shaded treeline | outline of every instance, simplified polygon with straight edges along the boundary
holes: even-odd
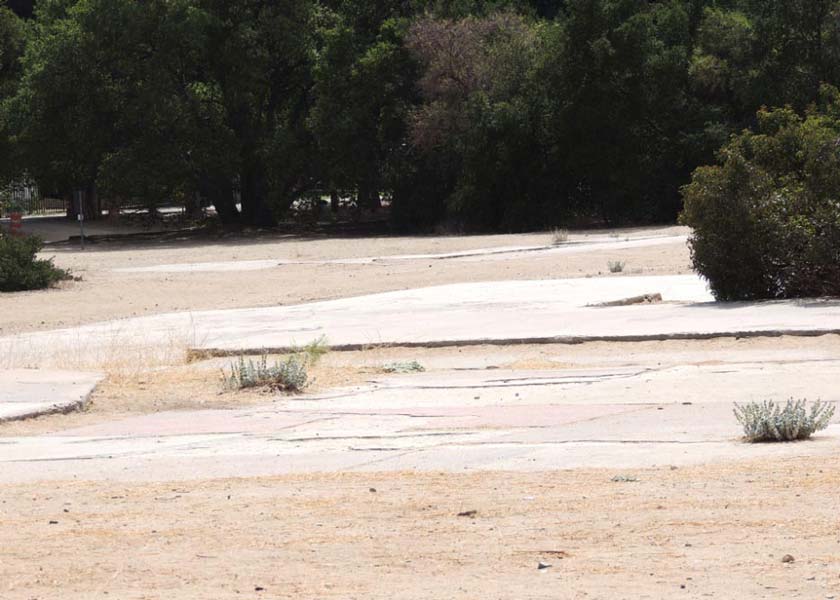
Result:
[[[224,223],[273,224],[296,200],[349,193],[362,209],[375,210],[386,197],[396,225],[419,230],[443,222],[470,229],[510,230],[540,228],[575,221],[617,223],[673,221],[681,207],[680,190],[696,167],[709,163],[731,135],[753,124],[758,107],[788,105],[800,112],[816,99],[821,83],[840,84],[840,0],[308,0],[38,0],[12,0],[0,12],[0,181],[31,177],[42,189],[65,195],[80,188],[106,208],[137,202],[152,205],[176,201],[192,209],[201,197],[213,203]]]

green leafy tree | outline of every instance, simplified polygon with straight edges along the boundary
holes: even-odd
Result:
[[[708,164],[733,133],[754,125],[759,107],[789,105],[800,114],[816,100],[821,83],[840,85],[840,0],[290,0],[285,2],[197,0],[39,0],[32,20],[29,1],[15,0],[12,11],[0,10],[0,177],[6,180],[26,172],[46,191],[70,196],[71,190],[86,189],[88,216],[129,203],[154,207],[172,201],[194,206],[199,195],[211,201],[222,222],[271,226],[299,199],[320,198],[324,191],[353,193],[361,207],[377,208],[382,193],[389,198],[394,223],[407,227],[428,227],[447,220],[463,227],[501,230],[543,227],[568,221],[617,223],[673,220],[682,205],[678,191],[698,165]]]
[[[684,188],[685,206],[682,221],[694,229],[690,242],[693,265],[708,280],[716,297],[722,300],[745,300],[840,295],[840,134],[840,92],[824,85],[821,104],[810,108],[804,118],[790,108],[763,110],[758,113],[756,131],[746,131],[731,140],[721,152],[719,165],[698,168],[689,184]]]
[[[219,0],[200,0],[197,5],[210,19],[207,39],[204,87],[208,100],[205,116],[212,130],[224,139],[229,139],[235,158],[226,170],[234,172],[232,177],[209,168],[203,175],[203,187],[210,194],[223,220],[265,225],[273,224],[277,214],[288,208],[297,196],[312,185],[306,157],[310,140],[305,127],[308,91],[311,87],[312,35],[313,4],[307,0],[295,0],[288,2],[230,2]],[[234,187],[240,188],[241,214],[236,213],[232,193]]]
[[[10,130],[8,125],[7,106],[8,99],[14,94],[20,78],[22,70],[20,61],[24,45],[24,27],[22,21],[10,10],[0,7],[0,187],[15,174],[16,169]]]
[[[46,0],[38,6],[33,32],[23,57],[24,75],[16,95],[9,103],[9,123],[28,168],[43,187],[67,193],[75,189],[86,189],[90,200],[105,196],[113,203],[138,200],[152,206],[165,201],[193,198],[199,189],[210,197],[224,221],[257,224],[273,223],[276,211],[289,205],[304,181],[305,160],[287,161],[297,150],[305,118],[311,46],[308,42],[311,4],[305,1],[281,3],[246,2],[236,3],[190,0],[153,0],[141,3],[130,0]],[[239,190],[241,211],[237,208],[234,193]],[[92,216],[98,213],[98,205],[86,211]]]
[[[550,113],[549,150],[556,175],[554,195],[571,205],[575,212],[611,222],[672,219],[679,209],[678,183],[687,176],[685,126],[695,118],[687,94],[687,63],[691,48],[690,15],[684,2],[652,3],[628,0],[569,0],[566,16],[543,57],[541,78]]]
[[[538,153],[534,152],[533,90],[530,79],[537,49],[536,29],[523,18],[505,11],[486,17],[468,17],[460,20],[425,18],[413,24],[408,44],[425,68],[419,83],[424,100],[411,114],[411,142],[421,160],[437,170],[431,177],[421,169],[417,177],[437,182],[433,187],[427,184],[418,188],[419,195],[405,199],[428,209],[430,204],[421,194],[435,193],[444,195],[442,207],[451,219],[467,226],[489,228],[526,226],[536,212],[527,208],[533,175],[539,174],[541,162],[532,160]]]
[[[324,15],[319,33],[320,46],[314,71],[313,102],[309,123],[315,138],[322,179],[326,187],[356,191],[359,206],[370,208],[378,208],[380,192],[388,189],[388,162],[405,138],[406,113],[415,95],[416,66],[403,43],[406,26],[402,3],[372,3],[354,0],[338,3],[335,11]]]
[[[114,176],[108,167],[131,151],[130,146],[137,143],[131,133],[146,127],[152,116],[137,96],[149,96],[152,83],[142,75],[154,40],[154,4],[141,4],[125,0],[82,0],[78,2],[48,0],[39,7],[23,60],[24,74],[16,94],[8,103],[10,124],[27,169],[44,189],[58,192],[68,196],[76,189],[86,189],[89,204],[86,208],[88,219],[98,216],[97,184]],[[167,148],[162,146],[146,158],[146,162],[157,159]]]

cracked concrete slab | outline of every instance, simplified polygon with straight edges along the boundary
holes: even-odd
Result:
[[[448,285],[291,306],[176,313],[115,321],[61,330],[24,334],[0,339],[0,356],[10,365],[72,355],[85,356],[90,362],[104,361],[115,353],[131,351],[149,354],[178,348],[210,353],[237,353],[287,349],[325,336],[334,348],[350,349],[381,345],[465,345],[481,343],[576,342],[591,340],[632,340],[790,334],[811,335],[840,331],[840,301],[820,300],[726,304],[713,302],[702,278],[686,276],[588,278],[541,281],[510,281]],[[652,292],[660,293],[665,301],[659,304],[609,307],[591,305]]]
[[[598,369],[534,371],[474,370],[383,377],[364,385],[315,396],[277,397],[272,404],[240,409],[166,412],[67,430],[49,436],[0,439],[0,481],[76,478],[127,480],[156,480],[261,475],[332,470],[532,470],[596,467],[631,469],[669,464],[684,465],[755,457],[832,454],[840,437],[840,413],[828,430],[805,443],[754,446],[741,442],[731,403],[768,398],[782,400],[792,396],[839,402],[840,359],[795,360],[785,363],[729,363],[655,368],[621,367]]]
[[[19,370],[0,370],[0,422],[34,417],[48,414],[69,412],[83,407],[94,388],[102,380],[102,375],[95,373],[47,370]]]

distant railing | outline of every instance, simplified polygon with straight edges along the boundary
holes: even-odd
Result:
[[[5,212],[18,212],[29,215],[38,215],[64,212],[66,208],[64,200],[60,198],[46,197],[42,196],[37,186],[33,184],[11,184],[5,188],[0,190],[0,207]]]

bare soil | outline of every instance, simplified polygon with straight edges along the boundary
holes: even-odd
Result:
[[[383,474],[338,473],[301,476],[132,485],[77,482],[5,487],[0,510],[0,582],[0,599],[167,598],[216,600],[226,598],[448,598],[722,598],[840,598],[840,535],[838,529],[840,459],[816,465],[803,458],[772,463],[742,463],[619,474],[601,470],[556,471],[547,473]],[[612,482],[616,474],[638,481]]]

